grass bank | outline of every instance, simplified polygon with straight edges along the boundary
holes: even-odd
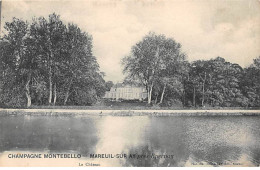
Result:
[[[260,108],[256,107],[186,107],[178,106],[168,107],[152,106],[142,105],[144,106],[136,105],[138,106],[132,105],[134,106],[128,105],[121,105],[101,106],[47,106],[45,105],[41,106],[37,106],[33,105],[29,108],[24,107],[20,108],[3,108],[6,109],[61,109],[80,110],[260,110]],[[1,106],[0,108],[1,110]]]
[[[55,105],[57,106],[39,105],[33,105],[29,108],[28,109],[61,109],[82,110],[260,110],[260,106],[259,108],[243,107],[193,107],[184,107],[180,105],[176,105],[169,107],[162,106],[156,105],[148,105],[147,102],[135,101],[119,101],[102,100],[102,101],[97,103],[96,105],[90,106],[63,106]],[[22,108],[15,108],[18,109],[26,109],[28,108],[24,107]]]
[[[13,116],[22,115],[43,116],[84,116],[88,115],[97,116],[220,116],[218,115],[227,116],[231,116],[235,115],[239,116],[245,115],[252,116],[259,115],[260,117],[260,110],[100,110],[102,109],[96,110],[90,110],[78,109],[80,110],[72,109],[0,109],[0,115],[3,116]]]

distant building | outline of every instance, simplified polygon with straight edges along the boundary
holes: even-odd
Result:
[[[118,83],[111,87],[110,91],[107,91],[105,94],[104,98],[116,100],[139,100],[141,101],[147,98],[147,92],[145,88],[140,86],[133,85],[121,83]]]

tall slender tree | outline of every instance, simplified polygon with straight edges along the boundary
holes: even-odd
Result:
[[[140,82],[145,86],[148,93],[148,104],[151,104],[153,91],[154,88],[164,69],[169,69],[167,62],[175,62],[177,66],[177,64],[179,59],[183,58],[185,55],[180,52],[181,45],[170,38],[166,38],[165,35],[157,35],[154,33],[150,33],[145,36],[142,40],[132,47],[131,54],[127,56],[121,61],[124,66],[124,73],[128,74],[128,78],[136,79]],[[163,101],[164,91],[161,97]],[[165,82],[163,88],[166,88]]]

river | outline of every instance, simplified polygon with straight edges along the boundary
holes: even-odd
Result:
[[[77,153],[87,157],[90,153],[101,154],[110,154],[114,155],[118,154],[157,155],[164,155],[173,156],[172,158],[166,157],[159,159],[152,157],[146,157],[142,159],[136,159],[124,158],[111,161],[113,166],[193,166],[197,165],[230,166],[234,165],[249,166],[259,166],[260,162],[260,116],[172,116],[168,117],[138,116],[38,116],[23,116],[0,116],[0,152],[9,151],[47,151],[51,153],[59,152],[66,153],[70,152]]]

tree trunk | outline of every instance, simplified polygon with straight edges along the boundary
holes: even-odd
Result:
[[[204,105],[204,99],[205,101],[204,97],[205,99],[204,95],[205,91],[204,93],[204,83],[203,83],[202,96],[202,108]]]
[[[57,98],[57,94],[56,83],[54,85],[54,96],[53,105],[57,104],[56,103]]]
[[[151,104],[152,91],[153,87],[153,82],[149,90],[148,95],[148,104]]]
[[[72,78],[71,78],[66,92],[65,94],[64,103],[62,104],[66,105],[67,101],[68,101],[69,93],[72,82]]]
[[[27,107],[30,107],[31,105],[31,101],[30,90],[29,86],[31,79],[31,74],[29,74],[28,77],[25,87],[26,92],[25,92],[27,100]]]
[[[195,108],[196,105],[196,103],[195,98],[196,100],[196,95],[195,90],[196,90],[194,85],[193,94],[193,105]]]
[[[64,101],[64,105],[66,105],[69,95],[69,90],[67,90],[65,96]]]
[[[48,102],[50,106],[52,102],[52,62],[51,61],[53,57],[52,58],[52,54],[51,52],[49,59],[49,74],[48,72],[49,76],[49,97]]]
[[[205,85],[206,77],[206,73],[205,71],[204,80],[203,78],[203,83],[202,96],[202,108],[204,106],[205,94]]]
[[[183,108],[185,105],[185,101],[186,103],[185,98],[186,100],[185,95],[186,97],[185,88],[185,84],[184,84],[183,97]]]
[[[156,105],[158,99],[158,95],[156,95],[155,102]]]
[[[166,87],[166,85],[165,83],[163,90],[160,100],[160,104],[162,104],[165,91]]]
[[[50,72],[49,74],[49,97],[48,101],[49,105],[51,105],[52,99],[52,78]]]

